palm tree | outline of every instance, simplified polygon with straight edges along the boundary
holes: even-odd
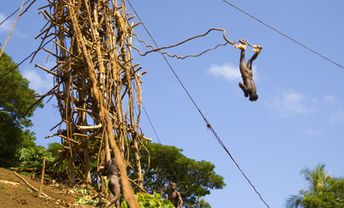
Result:
[[[286,207],[289,208],[301,208],[302,206],[302,202],[303,196],[300,194],[296,195],[292,195],[287,199],[286,203]]]
[[[324,190],[328,184],[328,183],[331,178],[328,174],[325,169],[325,165],[323,164],[319,164],[316,168],[311,170],[307,168],[301,171],[301,174],[304,178],[308,184],[308,191],[302,190],[298,193],[300,194],[295,195],[291,195],[287,200],[286,205],[287,208],[315,208],[313,207],[309,207],[303,203],[303,199],[304,200],[306,196],[313,196],[315,197]]]

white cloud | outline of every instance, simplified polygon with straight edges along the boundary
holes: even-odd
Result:
[[[12,19],[9,19],[4,22],[4,23],[0,25],[0,33],[5,33],[6,37],[12,28],[13,26],[13,22],[14,23]],[[28,36],[24,33],[18,30],[17,27],[16,27],[13,32],[13,34],[14,34],[19,37],[24,38]],[[0,13],[0,22],[1,22],[8,16],[3,13]]]
[[[214,75],[216,77],[221,77],[231,81],[240,81],[241,77],[241,75],[238,67],[227,63],[228,64],[218,65],[211,65],[211,67],[209,69],[210,74]]]
[[[320,136],[321,135],[321,131],[319,130],[309,128],[305,130],[305,133],[310,136],[313,137]]]
[[[330,118],[330,120],[331,124],[344,123],[344,110],[340,109],[342,110],[339,110],[333,114]]]
[[[294,92],[293,90],[289,90],[283,92],[278,96],[273,99],[271,105],[272,109],[276,111],[279,115],[285,117],[289,117],[295,115],[305,114],[310,112],[312,111],[312,107],[310,106],[309,101],[307,101],[305,97],[302,93]]]
[[[6,21],[1,25],[0,26],[0,31],[3,32],[9,32],[11,29],[13,22],[12,20],[8,20]],[[2,22],[6,17],[3,13],[0,13],[0,22]]]
[[[29,80],[30,84],[29,86],[33,89],[40,94],[43,94],[50,90],[52,87],[53,86],[52,75],[46,73],[41,71],[37,68],[33,68],[29,69],[25,69],[22,74],[23,74],[24,77]]]
[[[209,70],[209,73],[216,77],[221,77],[227,80],[232,81],[241,81],[241,75],[240,71],[239,66],[228,63],[226,63],[222,65],[217,65],[215,64],[210,66]],[[260,80],[257,74],[257,71],[255,66],[253,66],[253,71],[254,81]]]
[[[336,104],[336,100],[337,101],[335,96],[329,95],[325,95],[324,98],[325,103],[332,104]]]

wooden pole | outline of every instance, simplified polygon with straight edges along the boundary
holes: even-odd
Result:
[[[45,172],[45,165],[46,161],[45,158],[43,158],[42,163],[42,172],[40,184],[39,195],[40,197],[42,192],[44,182]]]

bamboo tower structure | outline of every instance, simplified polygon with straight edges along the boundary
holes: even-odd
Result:
[[[92,180],[91,174],[101,175],[105,166],[110,160],[115,159],[120,178],[122,195],[130,208],[139,208],[132,186],[133,183],[139,190],[143,190],[143,173],[140,159],[141,151],[148,151],[145,147],[146,138],[140,128],[140,121],[142,102],[141,92],[142,76],[146,73],[141,71],[142,67],[134,61],[132,54],[133,49],[141,56],[156,52],[171,58],[182,59],[198,57],[221,46],[232,45],[236,48],[243,42],[257,51],[263,48],[258,45],[253,45],[243,39],[235,42],[228,38],[224,29],[220,28],[211,28],[205,33],[193,36],[175,44],[159,48],[157,45],[153,46],[142,40],[134,32],[134,28],[139,24],[132,21],[135,17],[128,14],[125,0],[47,0],[47,5],[40,8],[40,12],[47,21],[36,38],[40,37],[42,41],[33,57],[42,49],[56,59],[56,65],[49,69],[36,65],[37,67],[54,76],[54,87],[45,96],[52,94],[56,97],[61,118],[61,122],[54,127],[59,129],[55,135],[60,136],[64,147],[64,155],[67,161],[67,175],[71,185],[78,183],[91,184]],[[166,50],[179,46],[187,42],[207,36],[212,31],[221,33],[225,42],[196,54],[183,56],[170,54]],[[138,48],[132,45],[133,37],[149,50],[142,53]],[[102,192],[106,191],[106,180],[102,176]],[[45,46],[53,44],[53,50],[49,50]],[[201,113],[209,128],[212,129],[206,118]]]
[[[54,76],[54,87],[52,92],[56,97],[61,117],[61,122],[58,126],[66,127],[57,132],[62,139],[68,164],[68,173],[69,181],[74,185],[80,176],[75,167],[82,167],[81,179],[86,183],[91,183],[91,161],[97,161],[97,170],[100,171],[107,161],[115,157],[120,176],[123,196],[130,207],[138,207],[131,184],[128,178],[128,165],[135,178],[134,183],[141,188],[143,179],[140,160],[140,151],[144,149],[144,136],[139,126],[142,102],[141,93],[141,75],[139,64],[135,64],[131,55],[133,30],[137,24],[130,22],[133,17],[128,16],[125,0],[48,0],[48,4],[40,9],[47,22],[37,37],[41,37],[42,41],[40,47],[56,58],[56,66],[50,69],[39,66],[38,67]],[[53,43],[55,52],[42,47],[49,43]]]

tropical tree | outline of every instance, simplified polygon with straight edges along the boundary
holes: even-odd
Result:
[[[142,157],[143,169],[145,177],[143,183],[146,190],[150,193],[167,193],[169,185],[173,182],[176,182],[183,199],[185,205],[194,205],[199,204],[200,198],[206,195],[210,194],[210,190],[215,189],[221,189],[225,186],[223,177],[215,173],[213,164],[207,161],[198,161],[188,158],[182,154],[182,150],[174,146],[169,146],[153,143],[149,143],[147,147],[149,154],[143,154]],[[202,198],[202,204],[207,204]],[[150,163],[148,160],[150,157]]]
[[[308,190],[302,190],[296,195],[292,195],[288,198],[287,203],[287,208],[344,208],[344,179],[335,177],[329,176],[325,169],[325,164],[321,164],[312,170],[308,169],[304,169],[301,173],[308,184]]]
[[[8,55],[4,53],[0,58],[0,166],[5,167],[13,166],[17,164],[19,160],[19,150],[24,147],[34,145],[35,138],[33,133],[26,129],[26,128],[31,126],[32,124],[29,118],[31,117],[35,108],[34,104],[37,102],[37,95],[35,91],[29,88],[29,82],[21,75],[17,66]],[[37,105],[42,106],[42,102],[38,102]]]
[[[192,207],[195,208],[211,208],[211,205],[207,202],[206,202],[204,198],[201,198],[198,203],[194,206]]]

